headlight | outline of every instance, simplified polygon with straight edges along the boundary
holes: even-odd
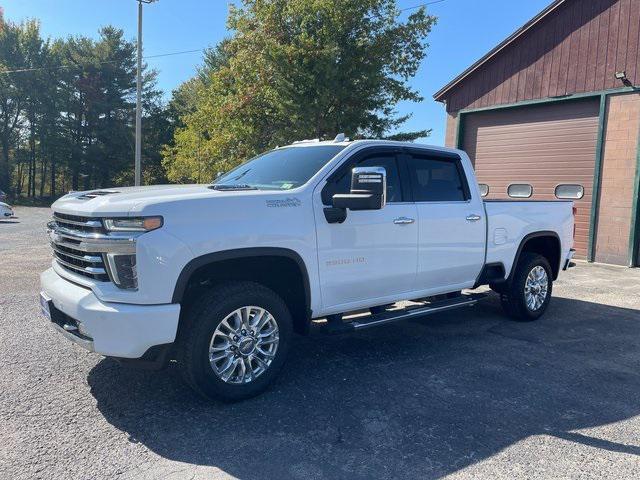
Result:
[[[160,228],[163,224],[163,218],[159,216],[153,217],[141,217],[121,218],[103,219],[103,223],[106,230],[114,232],[148,232]]]
[[[137,279],[136,260],[136,255],[116,254],[109,253],[105,254],[107,262],[106,262],[109,275],[116,286],[125,289],[137,289],[138,285]]]

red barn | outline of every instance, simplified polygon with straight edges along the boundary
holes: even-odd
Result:
[[[633,266],[639,266],[640,220],[639,195],[640,167],[640,0],[557,0],[437,92],[433,98],[446,104],[447,118],[446,144],[467,150],[474,163],[480,182],[488,186],[488,199],[505,197],[509,184],[526,183],[533,185],[532,199],[552,199],[557,184],[579,184],[584,186],[584,196],[578,201],[576,247],[578,255],[591,261]]]

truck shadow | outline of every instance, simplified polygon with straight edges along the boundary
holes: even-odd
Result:
[[[556,297],[544,319],[534,323],[516,323],[504,319],[495,296],[474,309],[456,311],[334,338],[320,335],[297,339],[278,383],[262,396],[235,405],[211,404],[203,401],[182,384],[175,368],[153,373],[124,369],[111,360],[103,360],[92,369],[88,380],[99,409],[107,421],[164,458],[196,465],[210,465],[241,479],[290,478],[439,478],[483,460],[532,435],[548,435],[596,448],[640,456],[640,447],[601,439],[574,431],[618,421],[640,414],[640,311]]]

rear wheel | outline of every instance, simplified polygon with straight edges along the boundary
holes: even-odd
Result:
[[[500,292],[502,305],[507,314],[518,321],[532,321],[538,319],[546,310],[550,301],[552,290],[552,271],[548,261],[545,257],[532,253],[523,253],[520,258],[515,268],[513,276],[509,284],[504,285]]]
[[[196,391],[207,398],[234,401],[252,397],[264,391],[276,377],[284,362],[292,336],[292,319],[284,301],[270,289],[252,282],[235,282],[204,293],[186,314],[179,342],[179,363],[186,382]]]

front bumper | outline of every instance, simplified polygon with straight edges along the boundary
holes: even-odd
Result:
[[[180,304],[148,305],[139,305],[105,302],[100,301],[91,290],[77,285],[61,277],[51,268],[41,274],[41,289],[46,299],[50,299],[51,311],[51,325],[68,339],[88,350],[107,356],[126,358],[141,358],[150,347],[174,342],[178,325],[180,310]]]

